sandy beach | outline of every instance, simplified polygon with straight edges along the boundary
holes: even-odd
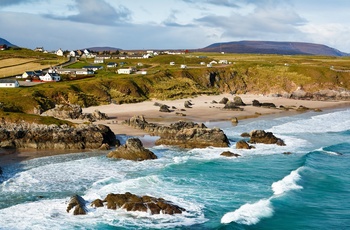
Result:
[[[176,122],[180,120],[199,122],[230,121],[234,118],[239,120],[252,118],[259,119],[260,116],[269,115],[286,116],[298,113],[296,110],[299,106],[305,106],[311,110],[318,109],[324,110],[333,108],[350,106],[350,102],[342,101],[315,101],[297,100],[278,97],[274,97],[259,95],[246,94],[237,96],[241,97],[246,106],[242,106],[243,111],[233,111],[223,109],[224,105],[219,103],[213,103],[214,101],[218,102],[225,97],[232,101],[234,96],[230,94],[221,94],[219,95],[203,95],[191,98],[165,101],[159,100],[153,100],[132,104],[112,104],[86,108],[82,109],[84,113],[90,113],[96,110],[107,114],[109,119],[95,122],[95,124],[104,124],[110,127],[113,132],[118,135],[138,136],[142,141],[145,147],[152,147],[154,141],[144,142],[150,138],[142,138],[149,134],[141,130],[135,129],[123,124],[124,121],[136,115],[143,115],[148,122],[156,123],[165,125]],[[34,158],[68,153],[77,151],[62,151],[17,149],[15,150],[0,150],[0,166]],[[257,100],[262,103],[265,102],[274,103],[277,107],[282,106],[292,108],[288,110],[251,106],[253,100]],[[163,104],[170,106],[171,113],[159,112],[159,106],[154,105],[156,103]],[[184,101],[189,101],[193,104],[191,108],[185,108]],[[71,120],[78,123],[84,121]],[[176,115],[178,112],[185,116]]]
[[[203,95],[191,98],[165,101],[159,100],[154,100],[131,104],[122,104],[120,105],[112,104],[86,108],[82,109],[84,113],[90,113],[96,110],[108,114],[109,120],[94,122],[97,124],[104,124],[110,127],[114,133],[118,135],[122,134],[134,136],[141,136],[147,134],[141,130],[135,129],[122,124],[126,120],[137,115],[143,115],[148,122],[163,124],[169,124],[181,120],[199,122],[228,121],[235,117],[239,120],[250,118],[256,118],[263,115],[278,114],[282,116],[284,115],[296,113],[296,109],[300,106],[308,107],[311,110],[332,108],[350,105],[350,102],[340,101],[314,101],[287,99],[287,98],[247,94],[241,95],[221,94],[219,95]],[[225,97],[232,101],[235,95],[241,97],[246,106],[242,106],[243,111],[235,111],[223,109],[224,105],[214,102],[218,102]],[[290,109],[287,111],[283,109],[268,108],[252,106],[252,100],[257,100],[261,103],[274,103],[278,107],[283,106]],[[171,113],[159,112],[159,106],[156,106],[155,103],[164,104],[170,107]],[[184,108],[184,101],[189,101],[193,104],[191,108]]]

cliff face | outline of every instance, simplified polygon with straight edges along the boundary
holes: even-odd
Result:
[[[61,150],[68,149],[97,149],[102,147],[106,148],[110,146],[119,145],[114,134],[109,127],[102,125],[79,125],[75,127],[66,125],[47,125],[31,124],[24,122],[18,123],[20,124],[6,122],[2,122],[0,125],[0,147],[5,148],[15,148],[38,149],[57,149]]]

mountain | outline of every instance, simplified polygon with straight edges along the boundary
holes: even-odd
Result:
[[[333,48],[324,45],[311,43],[297,42],[285,42],[263,41],[239,41],[235,42],[215,43],[204,48],[195,51],[206,52],[214,52],[237,53],[267,54],[293,55],[313,55],[336,56],[349,56],[349,54],[345,53]]]
[[[123,49],[112,47],[89,47],[91,48],[86,48],[84,49],[90,50],[96,52],[111,51],[116,51],[121,50]]]
[[[8,41],[2,38],[0,38],[0,45],[6,45],[10,47],[16,47],[18,46],[14,45]]]

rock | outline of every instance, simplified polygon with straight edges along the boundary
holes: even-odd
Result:
[[[252,106],[260,107],[261,105],[261,103],[257,100],[253,100],[252,102]]]
[[[233,117],[232,119],[231,117],[231,122],[234,124],[238,124],[238,120],[237,117]]]
[[[102,203],[106,203],[108,209],[118,209],[120,208],[125,209],[128,211],[134,211],[149,212],[153,215],[154,214],[167,214],[171,215],[176,214],[181,214],[185,209],[178,206],[172,203],[161,198],[157,198],[149,196],[143,196],[141,197],[127,192],[124,194],[115,194],[111,193],[106,196]],[[101,202],[97,200],[96,204],[101,204]]]
[[[251,146],[246,142],[247,141],[241,140],[237,142],[236,143],[236,149],[250,149],[253,147]]]
[[[185,101],[184,103],[184,107],[187,108],[193,108],[190,106],[194,105],[189,101]]]
[[[302,105],[300,105],[296,110],[300,112],[304,112],[309,110],[310,109]]]
[[[284,141],[279,138],[275,137],[272,133],[273,132],[266,132],[263,130],[254,130],[250,132],[250,143],[257,143],[272,144],[276,144],[282,146],[286,145],[285,144]]]
[[[85,215],[87,212],[86,205],[85,207],[86,202],[82,197],[78,195],[74,195],[70,200],[66,210],[68,212],[72,209],[74,208],[74,210],[73,214],[76,215]]]
[[[217,104],[218,102],[214,100],[210,103],[213,104]],[[225,104],[226,104],[226,103],[225,102]]]
[[[241,155],[234,153],[233,153],[229,151],[226,151],[220,154],[221,156],[230,157],[237,157],[241,156]]]
[[[274,108],[276,108],[276,105],[274,103],[264,102],[265,103],[261,103],[261,107]]]
[[[159,111],[162,112],[172,112],[169,110],[169,106],[165,105],[161,105]]]
[[[290,152],[283,152],[284,155],[289,155],[293,153]]]
[[[244,133],[243,133],[239,136],[244,137],[250,137],[250,134],[246,132]]]
[[[60,104],[55,106],[55,108],[46,111],[41,114],[41,116],[51,116],[60,119],[78,119],[87,120],[91,122],[93,122],[97,120],[107,120],[108,118],[107,114],[103,113],[102,114],[99,110],[95,110],[92,114],[90,113],[82,113],[82,109],[79,105],[73,104]]]
[[[200,123],[199,124],[192,122],[181,121],[171,124],[167,126],[158,125],[153,123],[149,123],[145,120],[143,116],[137,116],[125,121],[125,125],[126,124],[132,127],[144,130],[152,135],[161,137],[154,143],[157,145],[173,145],[185,148],[203,148],[211,146],[216,147],[228,147],[229,142],[227,137],[222,130],[215,128],[211,129],[206,127],[204,124]]]
[[[223,98],[219,101],[219,104],[226,104],[229,100],[229,99],[225,97]]]
[[[102,200],[101,199],[98,199],[94,200],[91,204],[91,206],[96,208],[101,207],[105,206],[104,205]]]
[[[318,108],[316,108],[312,111],[317,112],[322,112],[322,110]]]
[[[5,148],[43,149],[57,149],[61,150],[68,149],[99,149],[102,145],[106,146],[114,146],[119,145],[119,141],[116,139],[115,135],[108,126],[103,125],[83,124],[73,126],[67,125],[46,125],[22,122],[15,123],[7,122],[2,122],[0,125],[0,147]]]
[[[153,159],[157,159],[157,157],[154,153],[149,150],[144,148],[142,142],[137,138],[131,138],[127,140],[125,145],[121,146],[120,146],[115,150],[108,153],[107,157],[112,158],[117,158],[129,160],[139,161]]]
[[[234,98],[234,102],[236,106],[245,106],[246,105],[241,98],[242,97],[236,96]]]
[[[231,110],[236,111],[241,111],[244,109],[237,106],[236,105],[233,101],[228,101],[225,105],[223,109]]]
[[[3,173],[2,168],[0,166],[0,177]]]

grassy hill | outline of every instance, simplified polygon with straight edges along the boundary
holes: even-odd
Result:
[[[203,53],[192,53],[184,55],[161,55],[148,59],[107,60],[118,62],[126,62],[125,67],[136,67],[140,70],[146,70],[147,74],[118,75],[115,68],[99,70],[94,77],[80,79],[74,78],[70,79],[66,76],[62,82],[45,83],[30,87],[25,87],[6,89],[0,89],[0,109],[6,113],[34,113],[34,110],[47,110],[60,103],[72,103],[86,107],[103,104],[139,102],[153,98],[168,99],[191,97],[201,94],[215,94],[226,92],[267,94],[284,93],[289,93],[300,87],[310,92],[315,92],[322,89],[337,89],[341,88],[350,89],[350,57],[266,55]],[[211,68],[201,65],[200,62],[209,62],[213,60],[227,60],[230,64],[216,64]],[[7,59],[18,58],[39,60],[38,56],[26,55],[22,52],[15,57],[13,52]],[[82,66],[93,62],[87,59],[74,64],[74,67]],[[188,68],[184,69],[179,68],[181,64],[186,64]],[[52,57],[53,62],[58,60]],[[168,63],[175,62],[174,66]],[[2,55],[2,61],[6,60]]]
[[[40,52],[36,52],[32,50],[23,48],[13,47],[6,50],[0,51],[0,78],[17,75],[21,75],[25,71],[30,71],[44,69],[48,68],[52,66],[58,65],[67,61],[67,58],[63,57],[59,57],[54,54],[48,54]]]

